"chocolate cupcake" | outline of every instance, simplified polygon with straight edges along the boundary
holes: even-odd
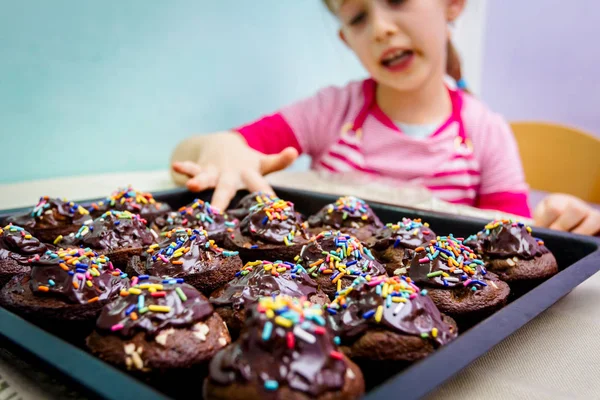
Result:
[[[328,296],[318,289],[317,284],[307,273],[302,266],[288,262],[277,261],[273,262],[267,261],[254,261],[246,264],[242,270],[236,273],[236,277],[223,287],[217,290],[211,295],[210,300],[216,310],[226,323],[233,338],[238,336],[246,318],[246,309],[257,301],[259,297],[275,295],[282,295],[306,299],[314,304],[323,305],[329,302]]]
[[[30,272],[30,263],[35,256],[41,256],[48,250],[47,246],[21,227],[13,225],[9,225],[0,230],[0,288],[4,286],[12,277],[18,274],[26,274]]]
[[[514,292],[522,293],[532,288],[552,276],[559,272],[556,260],[552,253],[548,250],[543,241],[532,236],[532,229],[521,222],[506,219],[491,222],[481,231],[476,235],[471,236],[465,240],[465,244],[472,244],[482,256],[489,270],[494,272],[501,280],[508,282]]]
[[[372,253],[355,237],[345,233],[325,231],[312,238],[308,244],[302,248],[301,252],[295,261],[303,266],[311,277],[318,283],[320,289],[331,298],[342,289],[348,287],[359,276],[372,278],[378,276],[386,275],[385,267],[375,259]]]
[[[116,191],[110,196],[99,202],[92,203],[89,210],[94,218],[98,217],[110,210],[124,211],[128,211],[135,214],[140,214],[142,218],[152,224],[155,218],[171,210],[170,206],[165,203],[158,202],[153,198],[152,194],[138,191],[129,186],[129,187]]]
[[[342,290],[328,307],[328,317],[333,331],[339,338],[341,344],[340,348],[343,353],[357,363],[365,373],[368,383],[375,384],[386,378],[385,371],[397,371],[400,366],[407,366],[429,355],[437,349],[453,340],[457,335],[456,323],[449,317],[441,315],[439,311],[425,290],[421,290],[404,277],[376,277],[369,281],[361,277],[357,278],[350,287]],[[379,381],[369,382],[375,378]]]
[[[192,203],[183,207],[176,211],[170,211],[156,218],[151,227],[157,232],[169,231],[179,227],[194,229],[202,229],[208,232],[209,238],[215,240],[218,244],[222,244],[224,239],[228,232],[232,232],[238,225],[238,220],[230,217],[226,214],[221,213],[218,209],[214,208],[207,202],[197,199]]]
[[[365,241],[372,237],[379,230],[384,226],[380,220],[365,201],[352,196],[346,196],[338,198],[335,203],[329,204],[324,207],[316,214],[308,218],[309,231],[315,235],[326,230],[338,230],[344,233],[348,233],[356,237],[361,241]]]
[[[65,236],[73,232],[77,232],[81,225],[91,222],[92,218],[87,210],[76,203],[58,199],[52,199],[46,196],[40,198],[39,202],[31,211],[24,214],[10,217],[6,219],[7,222],[22,227],[30,232],[34,236],[43,242],[52,243],[57,236],[61,235]]]
[[[129,288],[129,280],[126,274],[114,267],[108,259],[93,252],[80,249],[68,249],[55,252],[49,250],[41,257],[35,256],[31,263],[31,273],[14,276],[0,291],[0,305],[28,318],[51,332],[70,340],[82,340],[92,329],[102,307],[109,301],[119,296],[120,292]]]
[[[133,214],[127,211],[120,211],[110,210],[86,225],[82,225],[79,230],[64,237],[59,235],[54,242],[57,246],[70,247],[87,247],[100,254],[108,256],[115,266],[125,269],[131,257],[135,255],[140,255],[144,249],[157,241],[158,235],[146,226],[146,221],[137,214]]]
[[[227,211],[227,214],[234,219],[243,220],[251,211],[257,207],[261,207],[266,204],[272,203],[280,200],[276,195],[270,194],[262,192],[253,192],[245,196],[238,202],[234,208]]]
[[[162,382],[169,389],[182,387],[188,383],[193,383],[194,390],[198,390],[198,379],[202,379],[210,359],[222,348],[230,343],[230,337],[222,320],[205,297],[193,287],[174,279],[165,280],[155,277],[132,277],[133,286],[121,294],[121,296],[104,307],[96,323],[96,328],[86,340],[87,346],[92,353],[107,362],[160,386]],[[173,378],[179,378],[181,382],[173,386]],[[185,388],[189,392],[190,388],[188,384]]]
[[[404,275],[414,255],[414,250],[422,244],[431,240],[436,239],[436,235],[430,228],[428,223],[424,223],[419,219],[404,218],[395,224],[388,224],[373,237],[369,243],[376,257],[384,263],[388,274],[393,275]]]
[[[210,364],[209,376],[206,380],[204,388],[204,398],[208,400],[225,399],[315,399],[319,400],[350,399],[358,399],[364,394],[364,382],[360,369],[338,351],[321,307],[300,300],[282,296],[273,298],[267,297],[263,298],[249,310],[249,314],[244,331],[238,340],[217,354]]]
[[[302,248],[308,241],[308,235],[305,224],[301,222],[299,215],[295,212],[293,203],[281,200],[254,208],[242,221],[239,228],[234,230],[230,235],[226,236],[224,247],[238,251],[244,261],[251,261],[259,259],[292,261]]]
[[[243,266],[237,252],[225,250],[219,247],[207,235],[207,231],[178,228],[162,234],[166,238],[158,244],[153,244],[139,257],[132,257],[131,268],[138,274],[143,275],[148,274],[153,276],[177,278],[183,278],[185,282],[191,285],[207,296],[215,290],[230,281]]]
[[[469,247],[464,245],[461,240],[450,235],[433,240],[427,245],[415,249],[416,254],[411,263],[408,273],[414,284],[427,289],[428,293],[440,311],[456,320],[460,329],[464,330],[480,321],[505,305],[510,291],[509,287],[494,274],[487,271],[482,260]]]

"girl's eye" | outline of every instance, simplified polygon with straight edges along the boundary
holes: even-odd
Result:
[[[391,5],[399,5],[406,2],[406,0],[388,0],[388,3]]]
[[[365,13],[364,11],[359,13],[350,20],[349,23],[352,26],[358,25],[365,21],[367,16],[366,11]]]

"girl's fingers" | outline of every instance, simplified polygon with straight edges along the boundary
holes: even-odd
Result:
[[[563,231],[570,231],[576,227],[584,220],[588,213],[588,210],[584,209],[577,203],[569,203],[568,205],[555,221],[548,228]]]
[[[202,172],[202,168],[197,164],[191,161],[185,161],[181,162],[173,162],[172,167],[175,172],[192,177],[196,176]]]
[[[249,192],[262,192],[272,194],[274,194],[274,191],[266,180],[259,172],[252,170],[247,170],[242,173],[242,180]]]
[[[588,216],[574,229],[571,231],[574,233],[586,235],[595,235],[600,233],[600,211],[592,210]]]
[[[295,148],[291,147],[284,148],[284,150],[277,154],[271,155],[267,155],[262,157],[260,163],[260,171],[262,175],[266,175],[270,173],[284,169],[293,163],[298,157],[298,152]]]
[[[186,186],[190,191],[197,192],[212,188],[216,186],[219,177],[218,170],[213,166],[207,166],[204,171],[198,174],[187,181]]]
[[[239,173],[235,171],[223,171],[220,175],[212,198],[211,205],[221,210],[226,210],[230,202],[237,192],[239,185]]]
[[[536,226],[544,227],[548,227],[557,220],[561,213],[560,205],[557,205],[555,200],[549,196],[543,200],[536,208],[534,212],[534,220]]]

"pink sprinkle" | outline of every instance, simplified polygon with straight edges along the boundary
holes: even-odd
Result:
[[[84,274],[83,276],[80,272],[79,274],[78,272],[77,277],[79,280],[83,280],[84,278]]]
[[[109,262],[108,267],[109,265],[109,270],[112,270],[110,271],[114,270],[114,268],[112,262]]]
[[[383,282],[387,277],[380,279],[372,279],[367,285],[371,287],[376,286]]]
[[[157,256],[165,263],[169,263],[169,261],[164,255],[160,254]]]
[[[116,324],[111,327],[111,331],[116,331],[120,330],[124,328],[124,325],[119,323],[120,324]]]
[[[468,280],[464,282],[464,285],[465,287],[469,285],[472,281],[473,280],[469,279]]]
[[[343,360],[343,354],[334,350],[333,349],[330,353],[330,356],[335,359],[339,360]]]
[[[424,257],[424,258],[419,259],[419,263],[428,263],[430,261],[428,257]]]
[[[131,283],[134,287],[138,282],[138,278],[139,277],[135,276],[131,279]]]
[[[410,301],[411,300],[417,297],[417,293],[412,293],[409,297]]]

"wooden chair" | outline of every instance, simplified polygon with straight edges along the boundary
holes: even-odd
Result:
[[[550,192],[559,192],[574,195],[588,202],[600,203],[600,138],[574,128],[560,125],[542,122],[512,122],[511,126],[518,144],[526,180],[532,189]]]

